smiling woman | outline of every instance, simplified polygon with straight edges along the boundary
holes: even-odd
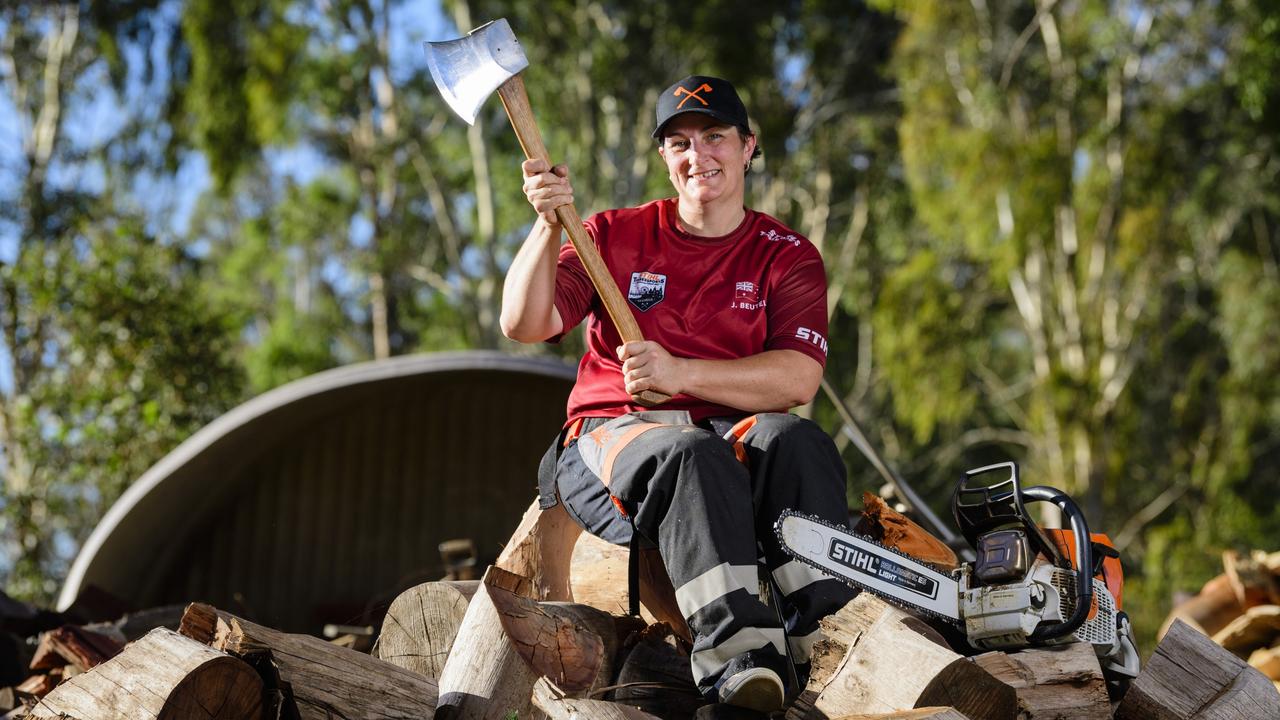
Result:
[[[707,699],[767,711],[780,710],[787,685],[803,681],[819,619],[847,602],[851,589],[788,560],[770,530],[783,508],[798,509],[836,523],[845,522],[844,467],[830,438],[812,423],[784,412],[813,398],[820,382],[827,349],[826,280],[820,255],[811,243],[773,218],[745,207],[745,175],[759,150],[743,103],[728,80],[693,75],[667,88],[659,98],[653,135],[677,197],[595,214],[585,224],[613,281],[624,288],[645,342],[623,343],[611,320],[600,311],[594,284],[572,243],[561,248],[556,208],[574,201],[567,168],[533,160],[524,163],[524,191],[539,217],[508,272],[503,299],[503,328],[522,342],[554,341],[585,319],[587,347],[570,400],[565,431],[555,444],[556,472],[546,478],[540,493],[549,507],[560,501],[579,525],[609,542],[656,544],[675,588],[676,600],[696,640],[691,658],[693,676]],[[786,624],[757,598],[757,546],[762,547]],[[645,410],[636,397],[647,390],[671,396],[658,413]]]

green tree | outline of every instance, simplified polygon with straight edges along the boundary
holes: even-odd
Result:
[[[136,180],[137,125],[129,122],[101,141],[70,137],[66,129],[83,109],[126,84],[120,48],[149,23],[150,3],[118,3],[109,8],[64,3],[46,6],[6,5],[0,12],[0,73],[19,135],[20,156],[9,159],[16,188],[0,207],[0,231],[6,253],[0,264],[0,349],[5,360],[0,378],[0,560],[8,593],[48,602],[78,543],[129,482],[182,439],[227,407],[239,396],[241,386],[227,325],[202,302],[193,270],[181,254],[157,242],[136,213],[124,210],[110,188]],[[85,179],[97,173],[106,177],[101,190]],[[103,76],[114,81],[102,89]]]

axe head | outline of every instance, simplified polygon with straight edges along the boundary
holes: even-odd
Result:
[[[435,83],[444,99],[455,112],[470,124],[474,122],[482,104],[494,90],[528,66],[528,60],[506,20],[500,19],[475,28],[464,37],[453,40],[424,43],[430,72]]]

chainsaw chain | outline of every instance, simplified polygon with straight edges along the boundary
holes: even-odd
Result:
[[[782,521],[785,517],[792,516],[810,521],[837,532],[858,538],[887,552],[918,563],[922,561],[895,548],[884,545],[866,536],[854,533],[849,528],[839,526],[822,518],[786,508],[774,523],[774,531],[781,548],[795,559],[817,570],[823,574],[838,580],[859,590],[868,592],[880,599],[913,614],[934,618],[955,626],[963,627],[963,623],[960,619],[952,618],[932,610],[912,604],[898,598],[886,596],[850,577],[832,571],[818,564],[789,547],[782,536]],[[951,579],[958,582],[960,574],[958,570],[946,575]]]

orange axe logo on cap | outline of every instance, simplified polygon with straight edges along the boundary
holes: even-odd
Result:
[[[678,104],[676,109],[679,110],[690,99],[697,99],[703,106],[707,106],[708,102],[698,95],[699,92],[705,92],[709,93],[713,91],[712,87],[705,82],[701,86],[691,91],[683,87],[677,87],[673,93],[677,97],[683,94],[687,96]]]

